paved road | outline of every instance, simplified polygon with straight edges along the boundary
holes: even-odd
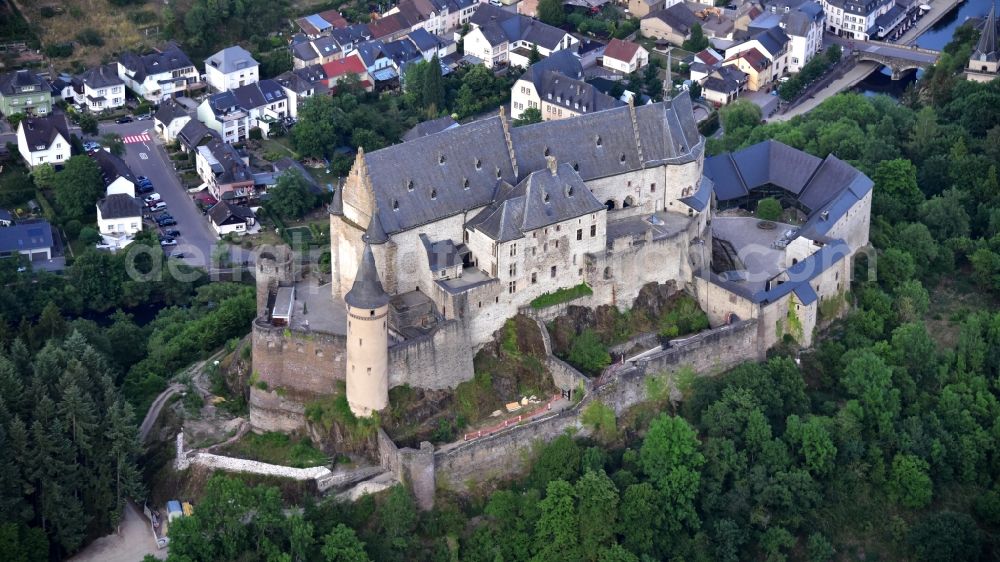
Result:
[[[840,45],[846,50],[862,51],[868,53],[898,58],[923,64],[932,64],[937,61],[938,56],[914,50],[904,45],[892,46],[861,41],[852,40],[840,37],[828,35],[825,40],[827,44],[835,43]]]
[[[163,200],[168,206],[167,211],[174,217],[178,224],[172,227],[182,232],[177,245],[171,252],[182,252],[186,255],[185,262],[194,265],[207,267],[210,262],[213,249],[218,239],[206,218],[197,208],[190,196],[182,186],[170,160],[152,129],[152,121],[147,120],[124,124],[101,124],[101,134],[112,132],[120,135],[126,139],[140,137],[145,133],[149,141],[126,143],[124,159],[134,174],[148,177]]]
[[[149,523],[139,508],[132,503],[128,501],[120,528],[120,533],[114,533],[97,539],[83,549],[80,553],[69,559],[69,562],[140,562],[146,555],[150,554],[159,559],[165,559],[167,555],[167,549],[156,549]]]
[[[864,60],[856,65],[842,76],[812,96],[784,114],[777,114],[770,117],[767,121],[786,121],[796,116],[810,111],[828,98],[852,87],[863,80],[880,66],[876,63]]]

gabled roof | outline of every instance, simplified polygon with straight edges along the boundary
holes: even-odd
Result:
[[[607,45],[604,52],[605,59],[609,58],[625,62],[630,62],[641,47],[637,44],[630,41],[625,41],[614,37]]]
[[[788,43],[789,39],[787,35],[778,27],[774,27],[763,30],[750,38],[755,39],[760,43],[762,47],[768,51],[769,56],[773,57],[780,52],[784,45]]]
[[[682,3],[673,5],[668,8],[652,12],[641,19],[658,19],[674,31],[685,36],[689,33],[694,24],[699,22],[698,18]]]
[[[738,59],[744,59],[748,65],[758,71],[761,71],[768,67],[770,63],[769,59],[756,48],[751,48],[751,49],[737,53],[726,59],[726,62],[736,61]]]
[[[583,69],[579,58],[574,55],[570,50],[561,50],[553,53],[549,56],[531,65],[519,79],[531,81],[537,86],[536,80],[540,80],[543,74],[547,71],[552,71],[572,79],[583,79]]]
[[[306,92],[311,89],[323,88],[323,82],[327,77],[326,73],[323,66],[317,64],[308,66],[304,68],[287,71],[275,78],[276,82],[285,88],[299,94]]]
[[[443,117],[419,123],[406,132],[401,139],[405,142],[413,140],[428,135],[437,133],[448,129],[459,126],[457,122],[448,115]]]
[[[154,115],[154,119],[164,124],[168,125],[175,120],[186,117],[190,117],[190,115],[184,107],[171,98],[161,103]]]
[[[51,225],[47,222],[41,220],[27,223],[19,223],[8,227],[0,228],[0,253],[16,252],[51,248],[53,244],[53,237]]]
[[[216,204],[208,211],[208,215],[213,222],[218,226],[222,226],[228,224],[232,224],[240,222],[246,222],[250,219],[256,218],[253,211],[247,207],[230,203],[225,201],[221,201]]]
[[[345,27],[349,24],[340,13],[335,10],[328,10],[294,20],[303,32],[309,35],[318,35],[334,28],[341,28]]]
[[[421,51],[429,51],[438,48],[439,40],[424,28],[419,28],[408,33],[406,37]]]
[[[1000,57],[1000,53],[998,53],[997,34],[998,22],[996,16],[996,4],[992,3],[990,11],[984,23],[983,28],[975,49],[972,55],[972,60],[988,62],[996,62]]]
[[[34,117],[23,119],[19,125],[19,130],[23,129],[26,143],[30,152],[48,149],[60,135],[64,142],[69,142],[70,137],[66,120],[64,114],[52,114],[44,117]]]
[[[582,80],[567,77],[552,70],[534,74],[534,83],[540,99],[546,103],[564,107],[575,112],[589,112],[600,111],[624,105],[621,101],[605,94],[592,85]]]
[[[670,101],[635,107],[635,128],[627,106],[568,118],[508,129],[497,115],[358,156],[364,159],[383,229],[390,234],[406,230],[466,211],[482,208],[496,200],[497,186],[504,182],[515,185],[534,171],[546,169],[546,156],[554,156],[561,162],[578,168],[578,175],[586,181],[669,162],[692,162],[702,150],[702,140],[697,129],[689,96],[683,94]]]
[[[360,23],[351,25],[345,28],[339,28],[335,29],[330,32],[331,36],[342,46],[373,39],[374,35],[368,24],[362,24]]]
[[[491,4],[484,3],[476,11],[469,23],[475,27],[479,27],[484,35],[491,45],[497,45],[505,42],[526,41],[550,50],[555,50],[567,33],[560,29],[526,16],[510,12]]]
[[[785,32],[790,36],[804,37],[808,36],[809,31],[812,26],[820,22],[823,18],[823,9],[821,5],[815,2],[805,2],[795,9],[786,14],[785,20]]]
[[[215,139],[198,149],[203,155],[206,151],[211,157],[210,162],[217,184],[223,184],[254,182],[252,173],[235,148],[231,144]]]
[[[708,48],[695,55],[695,59],[709,66],[712,66],[723,60],[724,57],[717,52],[710,48]]]
[[[403,30],[410,28],[404,16],[398,12],[375,20],[367,24],[373,38],[380,39],[390,36]]]
[[[86,71],[79,76],[80,81],[85,85],[93,89],[99,89],[111,86],[122,85],[124,84],[123,80],[117,75],[117,65],[113,64],[109,64],[96,67]]]
[[[226,74],[236,71],[249,69],[260,65],[248,51],[237,45],[228,47],[217,52],[205,60],[206,69],[210,66]]]
[[[141,217],[142,213],[141,206],[136,198],[125,194],[113,194],[101,200],[97,204],[103,219],[111,219]]]
[[[50,86],[48,81],[28,70],[21,70],[0,74],[0,95],[7,96],[22,94],[21,89],[30,87],[33,88],[32,93],[50,91]]]
[[[384,290],[379,278],[372,251],[370,245],[366,242],[359,267],[352,288],[345,296],[344,300],[350,307],[366,309],[376,309],[386,305],[390,299]]]
[[[185,53],[174,42],[168,42],[161,50],[141,55],[128,52],[122,54],[119,60],[120,64],[133,74],[133,79],[137,82],[143,82],[147,76],[170,72],[188,67],[193,67],[193,64]]]
[[[359,54],[355,53],[343,58],[322,65],[325,75],[327,79],[332,79],[351,74],[359,75],[363,74],[367,71],[367,67]]]
[[[105,187],[109,186],[113,182],[121,176],[135,185],[136,182],[134,175],[124,160],[108,151],[101,149],[90,154],[100,168]]]
[[[206,138],[215,138],[215,133],[197,119],[190,119],[182,128],[178,134],[179,141],[192,150],[204,142]]]

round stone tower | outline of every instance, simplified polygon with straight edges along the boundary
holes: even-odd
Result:
[[[371,248],[366,238],[361,262],[351,290],[345,296],[348,318],[346,354],[346,385],[347,399],[351,410],[357,417],[370,417],[372,413],[384,409],[388,404],[388,332],[387,327],[389,296],[385,292],[379,278]]]
[[[292,253],[288,247],[284,246],[264,247],[255,257],[255,271],[257,306],[257,317],[267,317],[270,296],[275,292],[279,286],[288,285],[294,281],[292,270]]]

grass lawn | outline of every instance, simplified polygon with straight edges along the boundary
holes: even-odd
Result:
[[[266,155],[272,153],[282,157],[286,156],[296,158],[295,152],[291,149],[289,136],[262,139],[260,142],[262,154]]]
[[[294,438],[282,433],[271,432],[260,435],[250,433],[238,441],[226,447],[222,453],[238,457],[267,463],[300,468],[307,468],[327,465],[330,461],[323,452],[314,447],[308,439],[300,438]]]

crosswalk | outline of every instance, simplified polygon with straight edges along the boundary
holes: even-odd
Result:
[[[149,133],[143,133],[136,135],[128,135],[123,137],[123,142],[126,144],[132,144],[146,142],[150,141]]]

